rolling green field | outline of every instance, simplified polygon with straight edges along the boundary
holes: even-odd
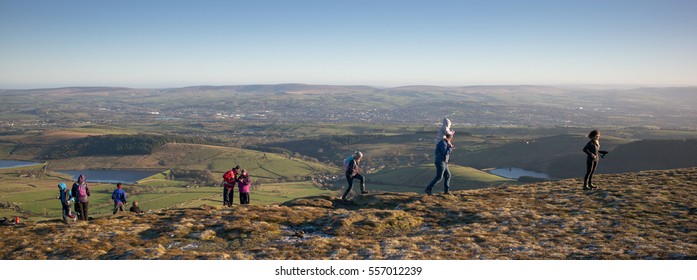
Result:
[[[329,173],[338,173],[338,168],[332,167],[317,163],[286,157],[282,155],[244,149],[194,144],[185,144],[169,143],[150,155],[142,156],[127,156],[83,157],[52,161],[52,167],[56,169],[92,169],[96,168],[117,169],[164,169],[175,168],[189,170],[210,170],[218,176],[238,164],[253,176],[271,182],[296,178],[303,178],[313,175]]]

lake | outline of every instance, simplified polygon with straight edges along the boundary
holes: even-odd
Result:
[[[35,165],[42,163],[26,161],[5,160],[0,160],[0,168],[10,168]]]
[[[517,179],[524,176],[537,178],[550,179],[549,175],[542,173],[527,170],[519,168],[498,168],[487,171],[490,173],[503,177],[511,179]]]
[[[131,170],[61,170],[57,172],[73,175],[72,181],[76,181],[80,174],[85,175],[87,182],[117,183],[121,182],[125,184],[132,184],[139,180],[153,175],[159,173],[159,171]]]

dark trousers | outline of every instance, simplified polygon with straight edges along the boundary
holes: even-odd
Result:
[[[233,188],[229,189],[224,187],[223,190],[224,190],[223,195],[223,202],[224,206],[232,207],[234,195],[234,190]]]
[[[439,182],[443,179],[445,179],[444,184],[444,192],[448,194],[450,188],[449,184],[450,182],[451,174],[448,168],[448,164],[445,162],[437,162],[435,163],[436,169],[436,175],[428,186],[427,185],[426,192],[428,193],[432,192],[433,187]]]
[[[119,211],[123,212],[124,210],[125,212],[125,208],[123,203],[119,202],[117,203],[115,203],[114,206],[113,214],[115,214]]]
[[[349,175],[351,174],[346,174],[346,176],[348,183],[348,187],[342,197],[342,199],[346,199],[348,195],[351,191],[353,186],[353,180],[355,179],[359,179],[360,183],[361,192],[365,192],[365,178],[361,174],[357,174],[353,176]]]
[[[75,204],[75,210],[80,220],[88,220],[88,202],[82,202],[76,201]]]
[[[240,204],[250,204],[250,193],[248,192],[241,192],[239,193],[240,197]]]
[[[592,178],[599,162],[591,157],[587,157],[586,165],[587,167],[587,171],[584,177],[584,187],[592,185]]]
[[[72,218],[73,217],[71,213],[70,206],[71,205],[66,204],[62,204],[62,217],[64,222],[67,222],[68,220],[68,218]]]

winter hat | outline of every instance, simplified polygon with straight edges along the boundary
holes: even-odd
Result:
[[[65,190],[67,187],[65,183],[63,182],[62,182],[58,184],[58,186],[61,190]]]
[[[77,182],[80,184],[85,182],[85,176],[81,174],[82,175],[79,175]]]

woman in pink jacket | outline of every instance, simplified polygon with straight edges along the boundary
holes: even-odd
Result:
[[[237,181],[239,190],[240,198],[240,204],[250,204],[250,193],[251,181],[249,177],[249,175],[245,169],[241,169],[241,174],[238,178]]]

